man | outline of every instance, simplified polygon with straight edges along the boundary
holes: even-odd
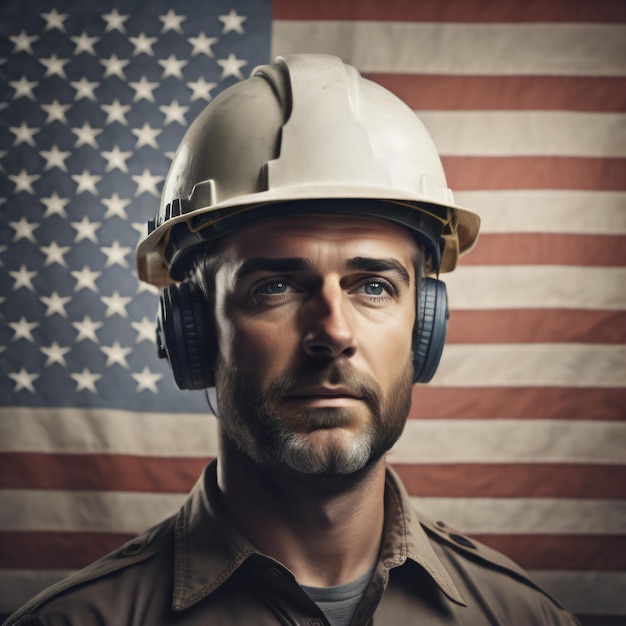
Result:
[[[424,624],[507,625],[576,624],[576,620],[504,556],[412,511],[403,485],[386,465],[385,455],[401,435],[408,413],[413,382],[430,380],[437,366],[445,337],[447,310],[444,284],[426,275],[454,269],[459,253],[471,248],[478,234],[478,217],[454,204],[433,144],[416,116],[396,98],[335,58],[305,54],[278,60],[218,97],[191,126],[176,155],[163,194],[162,210],[137,250],[140,278],[164,288],[159,321],[159,346],[181,388],[217,387],[219,451],[178,514],[33,601],[9,620],[9,624],[139,624],[160,625],[233,624],[384,625]]]

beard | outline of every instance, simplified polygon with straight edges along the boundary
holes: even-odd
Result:
[[[313,372],[309,366],[306,374],[283,377],[272,381],[266,390],[262,389],[256,377],[244,373],[219,358],[216,370],[217,399],[220,425],[225,435],[258,466],[271,471],[294,471],[300,474],[323,476],[364,474],[396,443],[404,428],[410,407],[413,378],[413,370],[410,360],[386,396],[377,381],[366,375],[354,372],[351,366],[334,363],[321,365]],[[354,417],[350,408],[332,407],[299,408],[283,414],[284,401],[300,389],[313,388],[324,383],[345,387],[361,398],[368,409],[369,417],[356,431],[348,426],[353,423]]]

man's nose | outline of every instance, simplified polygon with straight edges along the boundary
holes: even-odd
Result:
[[[337,285],[323,288],[308,301],[305,316],[305,334],[303,342],[304,352],[312,356],[327,358],[335,358],[342,355],[350,358],[356,353],[357,348],[353,326],[351,306],[343,289]]]

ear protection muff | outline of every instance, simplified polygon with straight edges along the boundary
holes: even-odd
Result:
[[[211,304],[197,286],[190,281],[171,285],[164,290],[161,296],[157,324],[157,343],[159,357],[168,359],[176,383],[180,389],[204,389],[215,385],[214,370],[217,354],[217,343],[214,333],[214,316]],[[427,276],[423,281],[417,308],[417,317],[412,341],[414,381],[424,383],[430,381],[438,366],[444,346],[449,315],[445,283]]]
[[[159,357],[168,359],[177,386],[181,389],[205,389],[215,385],[214,370],[217,354],[217,342],[214,336],[214,317],[213,308],[206,295],[191,281],[171,285],[163,290],[160,300],[157,323],[157,344]]]
[[[417,317],[413,337],[413,358],[414,382],[426,383],[430,381],[436,372],[443,350],[445,342],[449,312],[445,282],[427,276],[422,282],[417,309]]]

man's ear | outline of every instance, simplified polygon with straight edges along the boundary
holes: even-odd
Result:
[[[168,359],[176,384],[181,389],[204,389],[215,385],[215,368],[218,349],[215,330],[214,301],[212,297],[207,295],[192,281],[167,286],[163,291],[160,300],[157,323],[157,344],[159,356]]]
[[[449,313],[446,288],[442,281],[427,276],[423,281],[417,300],[417,317],[413,335],[412,349],[413,357],[414,382],[426,383],[432,379],[438,366],[443,350],[446,336]]]

